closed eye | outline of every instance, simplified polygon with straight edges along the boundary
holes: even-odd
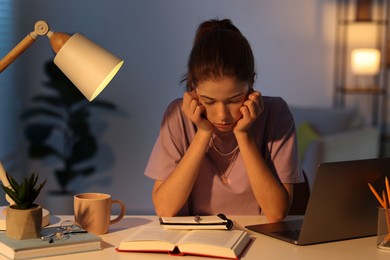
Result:
[[[202,97],[202,102],[203,100],[204,104],[209,105],[214,104],[216,101],[213,99],[206,97]]]
[[[241,97],[240,99],[229,100],[225,102],[229,104],[230,103],[231,104],[243,102],[242,101]]]
[[[244,97],[245,99],[245,94],[239,94],[232,97],[227,99],[228,100],[222,101],[222,102],[226,104],[235,104],[243,102]],[[216,100],[210,97],[201,95],[200,98],[204,104],[209,105],[211,105],[217,102]]]

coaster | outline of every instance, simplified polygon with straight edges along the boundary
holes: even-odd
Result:
[[[0,206],[0,230],[5,231],[6,229],[6,218],[5,211],[7,207],[8,206]],[[46,209],[43,208],[42,213],[42,227],[49,225],[50,221],[50,212]]]

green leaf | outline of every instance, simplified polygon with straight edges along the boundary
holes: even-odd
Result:
[[[19,192],[19,191],[21,188],[14,178],[7,174],[6,174],[8,182],[10,183],[10,185],[15,192]]]
[[[19,200],[15,192],[12,188],[9,188],[5,186],[1,185],[1,186],[5,192],[17,205],[20,204]]]
[[[28,179],[27,177],[22,180],[21,184],[18,184],[7,172],[6,176],[10,184],[10,188],[3,185],[0,185],[2,188],[15,203],[17,207],[21,209],[25,209],[29,208],[33,205],[35,200],[46,183],[46,178],[37,188],[38,175],[33,173]]]

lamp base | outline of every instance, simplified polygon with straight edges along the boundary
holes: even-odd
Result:
[[[5,229],[6,231],[6,218],[5,211],[7,207],[8,206],[0,206],[0,230],[4,231]],[[50,212],[46,209],[43,208],[42,211],[42,227],[49,225],[50,221]]]

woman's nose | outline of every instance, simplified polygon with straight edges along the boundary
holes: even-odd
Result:
[[[229,115],[229,111],[226,105],[222,103],[220,104],[218,104],[217,108],[217,112],[218,120],[222,121],[220,122],[224,122],[228,119]]]

